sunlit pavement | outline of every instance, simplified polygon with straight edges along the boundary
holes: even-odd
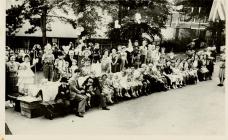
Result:
[[[86,113],[84,118],[79,118],[72,114],[65,117],[57,118],[53,120],[49,120],[42,117],[30,119],[22,116],[17,112],[15,112],[11,109],[6,109],[6,121],[13,134],[50,134],[54,135],[73,134],[89,135],[96,134],[141,134],[164,135],[174,134],[175,135],[220,135],[224,134],[225,128],[225,87],[217,87],[218,79],[218,67],[216,64],[213,80],[198,83],[197,85],[192,85],[179,89],[172,90],[165,92],[161,92],[142,97],[110,106],[111,111],[106,111],[95,109],[91,110]]]

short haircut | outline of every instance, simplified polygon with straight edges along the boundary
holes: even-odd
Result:
[[[75,68],[74,73],[80,73],[81,72],[80,69],[76,69]]]

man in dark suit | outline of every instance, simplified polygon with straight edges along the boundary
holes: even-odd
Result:
[[[85,94],[85,90],[82,88],[80,86],[78,82],[79,74],[80,74],[80,70],[78,69],[77,68],[74,72],[73,76],[69,79],[70,93],[70,100],[73,101],[75,114],[76,115],[80,117],[83,117],[84,112],[85,114],[85,109],[87,101],[87,97],[88,98]]]
[[[61,82],[60,80],[61,84],[58,89],[58,93],[55,98],[55,102],[57,102],[57,106],[59,107],[57,107],[60,111],[64,111],[64,114],[67,114],[70,110],[70,94],[68,82],[67,78],[63,77],[62,76]]]

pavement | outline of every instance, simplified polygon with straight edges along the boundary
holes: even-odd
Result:
[[[163,92],[154,93],[148,96],[144,96],[139,98],[123,102],[110,106],[111,111],[106,111],[99,109],[93,109],[88,111],[82,119],[72,114],[64,117],[56,118],[53,120],[49,120],[43,117],[41,117],[30,119],[20,115],[20,113],[16,112],[11,108],[6,110],[6,121],[12,134],[23,134],[25,135],[30,134],[67,135],[71,134],[84,135],[104,134],[105,135],[114,134],[123,135],[127,134],[140,135],[196,135],[221,135],[225,134],[225,87],[217,87],[218,81],[218,63],[215,66],[215,71],[213,76],[213,80],[198,83],[197,85],[190,85],[183,88],[171,90]]]

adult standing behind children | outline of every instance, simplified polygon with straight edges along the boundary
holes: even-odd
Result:
[[[8,95],[9,94],[17,93],[18,91],[17,82],[18,84],[18,75],[19,65],[20,65],[19,63],[15,61],[15,57],[13,54],[10,58],[10,59],[9,63],[8,61],[6,65],[7,79],[7,91],[9,91]]]
[[[43,67],[44,77],[50,81],[53,79],[53,74],[54,62],[55,58],[53,54],[52,53],[52,49],[50,44],[47,44],[45,47],[44,53],[45,52],[42,58],[43,63]]]

